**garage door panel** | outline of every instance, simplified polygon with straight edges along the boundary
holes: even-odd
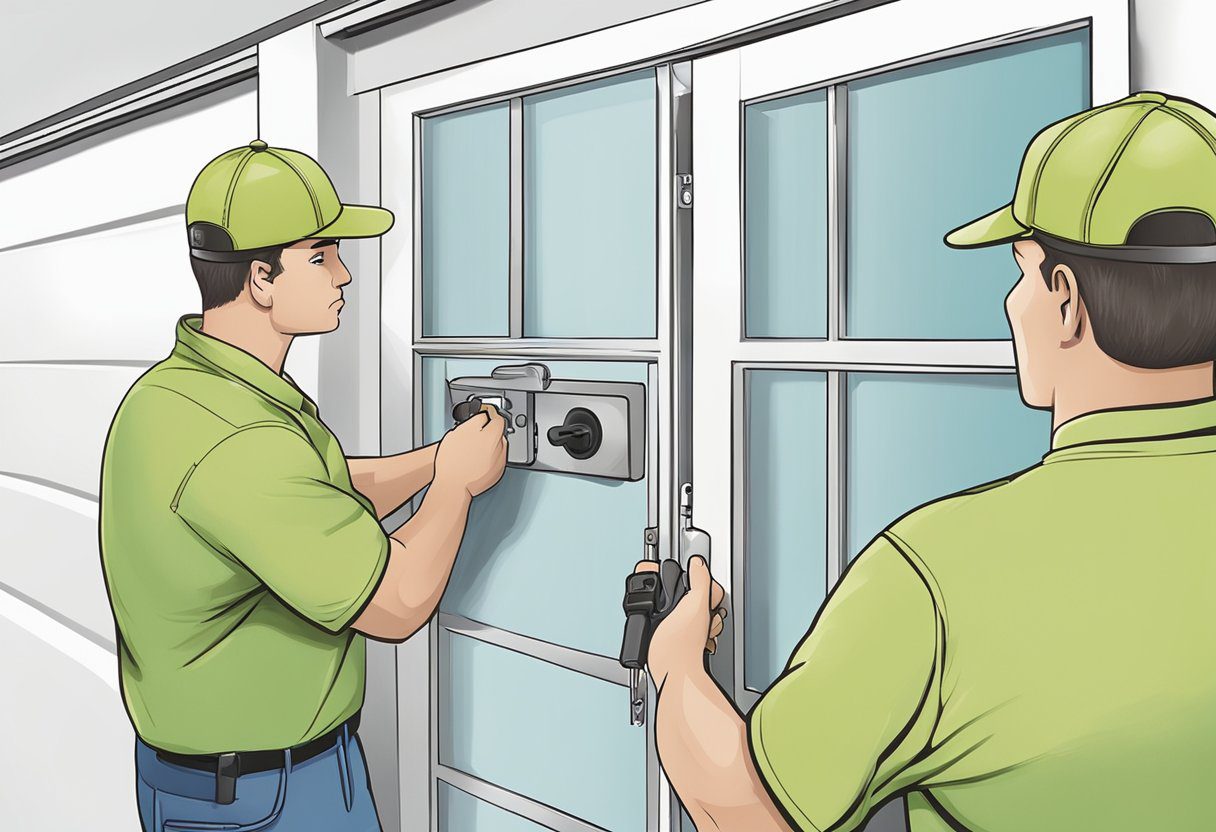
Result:
[[[0,756],[0,826],[6,829],[39,832],[73,829],[140,829],[135,799],[132,730],[117,690],[80,662],[0,614],[0,663],[9,670],[9,682],[0,686],[0,711],[13,718],[5,720],[5,747],[10,751]],[[117,678],[117,663],[114,659],[113,676]]]
[[[176,215],[41,245],[0,252],[0,288],[5,300],[0,306],[0,359],[7,361],[160,360],[173,348],[173,323],[178,316],[201,309],[199,293],[190,266],[182,216]]]
[[[250,80],[205,99],[184,104],[86,140],[68,150],[52,153],[20,166],[15,174],[0,173],[0,196],[6,205],[36,207],[40,210],[6,211],[5,223],[0,223],[0,249],[144,214],[184,203],[197,172],[211,159],[227,149],[246,144],[255,137],[257,121],[256,83]],[[71,196],[60,200],[56,195]]]
[[[137,377],[145,371],[144,367],[116,366],[12,364],[0,366],[0,400],[6,404],[0,411],[0,437],[7,437],[0,445],[0,471],[47,481],[96,496],[98,492],[100,465],[106,435],[112,418],[123,396]]]
[[[114,625],[105,587],[99,554],[96,503],[49,487],[0,475],[0,528],[4,529],[4,544],[0,549],[0,583],[60,618],[68,620],[106,642],[114,643]]]

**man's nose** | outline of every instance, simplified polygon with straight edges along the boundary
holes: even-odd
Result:
[[[352,277],[349,271],[343,262],[339,259],[338,267],[335,271],[335,281],[334,285],[339,288],[348,284],[352,281]]]

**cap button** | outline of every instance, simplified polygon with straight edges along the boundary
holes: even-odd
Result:
[[[265,151],[268,147],[267,143],[259,139],[257,139],[249,143],[249,146],[253,151],[258,152]]]
[[[1165,104],[1167,101],[1167,97],[1159,92],[1139,92],[1136,96],[1139,100],[1159,104]]]

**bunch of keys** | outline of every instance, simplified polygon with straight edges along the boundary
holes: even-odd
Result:
[[[491,405],[503,416],[505,423],[505,433],[510,434],[514,432],[510,411],[505,397],[499,396],[472,396],[467,400],[456,404],[452,411],[452,418],[456,424],[463,423],[483,409],[483,405],[487,404]]]

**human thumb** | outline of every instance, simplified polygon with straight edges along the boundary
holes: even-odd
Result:
[[[712,581],[708,566],[704,558],[698,554],[689,558],[688,567],[689,594],[696,599],[696,608],[703,610],[708,610],[711,585]]]

